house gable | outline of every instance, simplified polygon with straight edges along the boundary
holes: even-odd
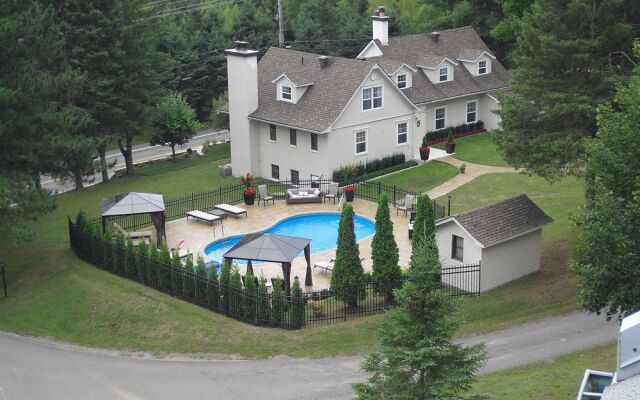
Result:
[[[381,50],[378,46],[374,40],[371,40],[367,45],[357,56],[356,58],[359,59],[365,59],[382,56],[383,54]]]

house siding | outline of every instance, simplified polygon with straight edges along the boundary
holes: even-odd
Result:
[[[482,264],[481,293],[535,272],[540,268],[542,238],[542,229],[538,230],[500,244],[482,250]]]

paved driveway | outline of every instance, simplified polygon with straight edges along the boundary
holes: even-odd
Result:
[[[364,379],[359,367],[361,360],[359,356],[316,359],[294,359],[287,357],[279,357],[263,360],[197,360],[185,358],[155,359],[149,356],[139,357],[122,356],[115,352],[86,349],[50,341],[0,332],[0,400],[27,399],[187,399],[228,400],[258,398],[263,399],[351,399],[351,384]],[[567,315],[527,324],[488,334],[462,339],[464,343],[486,342],[490,358],[483,372],[487,372],[554,357],[616,340],[618,325],[587,313],[577,312]]]

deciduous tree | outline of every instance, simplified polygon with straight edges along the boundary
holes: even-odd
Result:
[[[158,145],[170,147],[172,151],[172,159],[175,164],[175,147],[179,145],[183,145],[189,142],[196,132],[198,126],[195,112],[187,102],[184,96],[176,92],[172,92],[166,96],[157,106],[154,112],[153,117],[155,131],[150,140],[150,145]]]

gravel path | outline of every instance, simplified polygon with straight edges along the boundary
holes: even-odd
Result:
[[[0,332],[0,399],[175,399],[179,398],[217,400],[228,400],[254,398],[269,399],[351,399],[351,384],[365,379],[359,368],[362,357],[356,356],[314,359],[295,359],[288,357],[278,357],[262,360],[202,360],[179,357],[156,359],[149,355],[127,356],[115,351],[93,350],[48,340]],[[576,312],[570,314],[510,328],[501,331],[460,339],[464,343],[486,342],[490,358],[482,373],[511,367],[537,360],[547,360],[555,357],[615,340],[618,329],[617,324],[591,314]]]

